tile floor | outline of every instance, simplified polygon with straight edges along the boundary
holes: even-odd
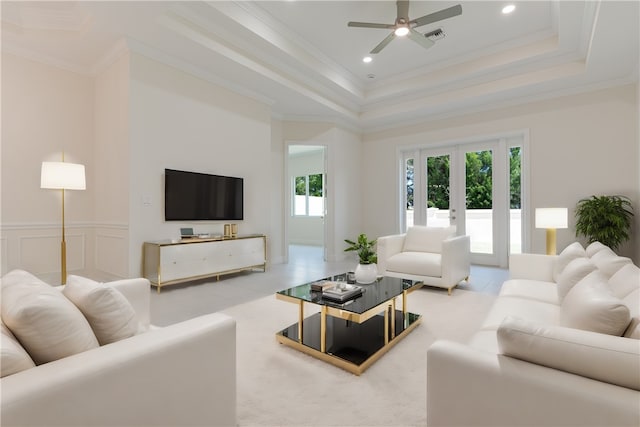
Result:
[[[266,272],[247,272],[224,276],[218,281],[208,279],[164,287],[159,295],[153,287],[151,294],[151,322],[157,325],[167,325],[201,315],[222,310],[229,307],[273,294],[277,291],[320,278],[354,269],[353,261],[324,262],[322,258],[322,247],[291,245],[288,264],[269,265]],[[457,286],[462,289],[492,294],[497,294],[502,284],[508,277],[508,270],[481,266],[472,266],[470,282]]]

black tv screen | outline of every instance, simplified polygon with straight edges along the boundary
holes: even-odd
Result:
[[[165,220],[169,221],[192,220],[243,220],[243,178],[223,176],[169,169],[165,169]]]

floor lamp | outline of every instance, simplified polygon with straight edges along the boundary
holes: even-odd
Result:
[[[85,165],[63,162],[42,162],[41,175],[41,188],[46,189],[60,189],[62,193],[62,229],[61,252],[61,284],[65,284],[67,275],[66,268],[66,252],[65,229],[65,190],[86,190],[85,173]]]
[[[568,208],[536,208],[535,213],[535,228],[542,228],[546,229],[546,251],[547,255],[556,255],[556,229],[561,228],[568,228]]]

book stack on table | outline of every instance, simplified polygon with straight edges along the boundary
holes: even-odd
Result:
[[[360,296],[363,292],[363,288],[359,286],[345,283],[343,282],[332,282],[332,285],[328,287],[322,289],[322,295],[323,299],[339,302],[343,302]]]

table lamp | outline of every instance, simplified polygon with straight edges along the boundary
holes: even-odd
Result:
[[[62,192],[62,229],[61,252],[61,284],[65,284],[67,275],[66,268],[66,252],[65,229],[65,202],[64,200],[65,190],[86,190],[85,173],[85,165],[63,162],[42,162],[41,175],[41,188],[46,189],[60,189]]]
[[[536,208],[535,213],[535,228],[542,228],[546,229],[546,251],[547,255],[556,255],[556,229],[561,228],[568,228],[568,208]]]

